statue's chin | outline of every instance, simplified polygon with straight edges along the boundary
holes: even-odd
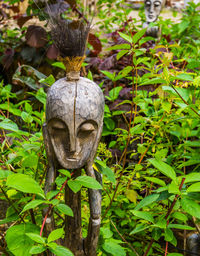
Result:
[[[147,20],[147,22],[152,23],[150,22],[155,22],[157,20],[157,16],[152,15],[148,15]]]

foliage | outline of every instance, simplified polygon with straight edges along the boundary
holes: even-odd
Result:
[[[135,26],[132,20],[127,21],[128,9],[124,13],[122,8],[116,9],[112,2],[100,0],[98,4],[99,12],[99,25],[108,35],[111,44],[105,53],[100,50],[108,40],[93,39],[94,53],[87,60],[86,70],[89,78],[99,81],[106,100],[102,140],[98,148],[94,168],[103,174],[102,225],[100,233],[98,255],[131,255],[162,255],[171,252],[167,255],[182,255],[179,243],[178,231],[193,231],[199,223],[200,179],[200,108],[199,38],[199,14],[192,2],[184,14],[180,23],[158,21],[163,28],[163,32],[160,42],[145,36],[145,29]],[[50,192],[45,196],[43,190],[47,162],[42,135],[42,125],[45,119],[46,89],[56,81],[52,74],[44,74],[26,63],[17,68],[13,78],[15,83],[6,84],[3,80],[0,85],[0,126],[1,130],[0,198],[9,202],[5,218],[0,220],[0,224],[12,223],[5,235],[5,255],[32,255],[50,251],[56,255],[73,255],[68,249],[57,244],[55,241],[63,237],[63,218],[58,218],[66,215],[73,216],[73,212],[64,202],[62,187],[67,182],[72,191],[77,192],[83,187],[98,189],[102,187],[97,181],[83,174],[75,179],[69,170],[59,170],[59,175],[56,180],[56,190]],[[54,208],[56,224],[56,229],[47,237],[41,236],[42,214],[43,208]],[[8,30],[3,31],[2,50],[6,49],[6,44],[11,44],[14,51],[21,41],[16,38],[16,30]],[[84,209],[82,214],[83,234],[87,234],[86,227],[89,212],[87,200],[87,196],[83,193]],[[60,72],[63,63],[54,63]],[[115,22],[120,26],[118,30],[112,31]],[[31,4],[26,12],[30,12],[31,8],[38,12]],[[16,89],[16,80],[22,87]],[[121,2],[117,1],[116,6],[121,8]],[[108,12],[115,14],[108,17]],[[25,29],[17,30],[21,33]],[[148,247],[150,241],[152,246]]]

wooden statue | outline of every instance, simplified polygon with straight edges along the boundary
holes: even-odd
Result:
[[[161,31],[159,27],[157,26],[149,27],[150,23],[155,22],[158,18],[160,14],[160,13],[163,8],[165,4],[166,0],[146,0],[144,1],[145,7],[145,11],[146,21],[143,25],[144,28],[147,28],[146,34],[149,36],[156,37],[156,38],[160,37]]]
[[[96,151],[101,135],[103,125],[104,107],[104,96],[99,86],[92,81],[83,77],[79,77],[81,64],[84,59],[85,48],[88,32],[89,32],[88,25],[84,25],[82,21],[67,21],[57,17],[56,23],[52,23],[52,37],[55,44],[60,52],[60,58],[66,66],[66,77],[58,80],[50,87],[47,94],[46,117],[46,122],[43,126],[43,130],[44,138],[49,165],[45,185],[45,194],[54,188],[54,183],[58,169],[64,169],[73,170],[73,177],[77,177],[81,175],[81,168],[85,169],[87,175],[97,179],[101,184],[101,175],[95,171],[92,167]],[[66,185],[65,196],[65,202],[73,211],[75,217],[66,216],[65,233],[65,238],[63,244],[73,252],[75,256],[95,256],[98,240],[101,219],[101,191],[98,190],[88,189],[90,209],[90,215],[87,238],[83,240],[81,233],[81,191],[75,193]],[[47,234],[54,229],[53,213],[50,213],[46,223],[46,230]]]

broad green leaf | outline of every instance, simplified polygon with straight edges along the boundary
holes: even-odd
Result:
[[[149,162],[163,174],[168,177],[172,179],[172,180],[176,180],[176,174],[173,168],[167,164],[165,163],[161,160],[153,159],[149,159]]]
[[[54,230],[49,234],[48,239],[48,243],[49,243],[58,239],[61,238],[64,233],[64,232],[63,228],[59,228],[59,229]]]
[[[133,235],[140,232],[145,230],[149,228],[147,225],[139,224],[138,224],[135,229],[130,232],[130,235]]]
[[[15,132],[19,132],[19,130],[17,124],[12,121],[9,119],[4,119],[4,120],[0,122],[0,129],[3,129]]]
[[[133,41],[131,37],[123,33],[119,32],[118,33],[120,36],[121,37],[125,40],[129,42],[130,43],[134,42]]]
[[[59,204],[54,207],[56,208],[62,213],[66,215],[74,217],[72,216],[74,216],[73,213],[72,209],[68,206],[65,204]]]
[[[165,229],[165,240],[167,241],[171,241],[172,240],[174,235],[173,234],[172,230],[168,227]]]
[[[26,233],[27,236],[31,239],[37,243],[44,244],[45,244],[45,239],[38,234],[34,233]]]
[[[43,247],[45,246],[39,245],[38,246],[34,246],[30,249],[29,253],[32,255],[33,254],[38,254],[43,252],[48,248]]]
[[[8,170],[0,170],[0,179],[6,179],[8,176],[13,174],[14,173]]]
[[[9,176],[8,176],[6,184],[9,188],[10,187],[14,188],[25,193],[32,193],[37,194],[45,198],[44,192],[43,191],[37,182],[33,179],[27,175],[23,174],[13,174]]]
[[[164,187],[165,185],[166,187],[166,184],[163,180],[153,177],[146,177],[144,178],[152,182]]]
[[[122,86],[118,86],[114,88],[109,91],[109,96],[112,100],[113,101],[117,99],[119,95],[120,91],[124,88]]]
[[[138,210],[146,206],[151,204],[156,201],[159,197],[159,194],[152,194],[148,196],[143,199],[142,198],[142,202],[141,200],[140,203],[136,206],[134,210]]]
[[[40,200],[34,200],[26,204],[21,213],[22,213],[28,210],[33,209],[45,202],[46,201]]]
[[[200,182],[196,182],[198,183],[195,183],[188,187],[187,192],[186,190],[187,193],[194,192],[200,192]]]
[[[183,254],[177,253],[169,253],[168,256],[183,256]]]
[[[62,246],[58,245],[54,248],[49,247],[51,248],[49,248],[51,252],[55,254],[57,256],[74,256],[72,252],[68,249]]]
[[[181,205],[184,211],[193,216],[199,219],[200,219],[200,205],[194,201],[190,199],[185,197],[186,198],[182,198],[181,201]]]
[[[187,81],[191,81],[192,82],[193,81],[193,77],[190,75],[186,73],[182,73],[178,75],[175,77],[175,79]]]
[[[109,78],[109,79],[114,80],[115,76],[115,73],[112,73],[108,71],[105,71],[101,70],[101,74],[102,73]]]
[[[135,44],[136,44],[141,37],[145,34],[146,30],[146,28],[140,30],[133,36],[132,40],[134,45]]]
[[[131,210],[130,212],[134,215],[140,218],[148,221],[154,223],[154,217],[153,219],[152,213],[147,212],[143,211]]]
[[[185,222],[188,220],[188,217],[184,214],[180,212],[174,212],[172,216],[172,217],[182,221]]]
[[[69,188],[75,193],[78,193],[76,192],[80,191],[81,187],[81,185],[78,181],[74,180],[69,180],[67,184],[68,184]]]
[[[144,85],[157,84],[166,84],[167,82],[167,81],[161,78],[154,78],[150,80],[149,79],[146,81],[141,83],[140,85]]]
[[[126,197],[132,202],[136,204],[137,200],[137,197],[138,195],[136,191],[132,189],[127,189],[125,193]]]
[[[103,249],[108,253],[114,256],[118,255],[119,256],[126,256],[126,253],[123,247],[119,245],[119,244],[112,241],[106,240],[102,246]]]
[[[188,230],[195,230],[195,228],[185,225],[177,224],[169,224],[168,227],[171,228],[179,229]]]
[[[100,230],[101,235],[102,234],[104,239],[108,239],[112,237],[113,236],[113,232],[109,229],[111,228],[107,228],[101,227]]]
[[[172,194],[180,194],[179,186],[173,181],[169,184],[168,188],[168,192]]]
[[[98,181],[93,178],[89,176],[80,176],[75,179],[75,180],[79,182],[82,186],[84,186],[88,188],[95,189],[102,189],[102,187]]]
[[[24,111],[22,111],[21,115],[21,119],[22,118],[24,122],[29,123],[31,123],[33,120],[33,118],[30,113],[28,113]]]
[[[71,175],[69,171],[64,169],[59,169],[58,172],[62,173],[64,175],[69,178],[71,178]]]
[[[192,173],[191,173],[185,176],[186,178],[184,183],[196,182],[200,181],[200,173],[194,173],[196,172]]]
[[[38,156],[34,154],[34,155],[32,154],[24,158],[23,163],[22,161],[22,166],[25,167],[34,168],[32,169],[36,170],[38,163]]]
[[[7,230],[5,238],[7,243],[8,248],[11,253],[16,256],[30,256],[30,250],[34,244],[35,242],[26,235],[26,233],[31,232],[38,232],[39,235],[39,229],[36,225],[28,223],[25,224],[22,224],[13,226],[11,227]]]
[[[43,83],[44,83],[50,86],[54,83],[55,83],[55,79],[52,74],[51,75],[47,77],[44,79],[42,79],[38,82]]]

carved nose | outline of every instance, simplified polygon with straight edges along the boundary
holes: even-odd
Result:
[[[71,135],[70,142],[70,152],[76,152],[76,140],[73,135],[73,138]]]

